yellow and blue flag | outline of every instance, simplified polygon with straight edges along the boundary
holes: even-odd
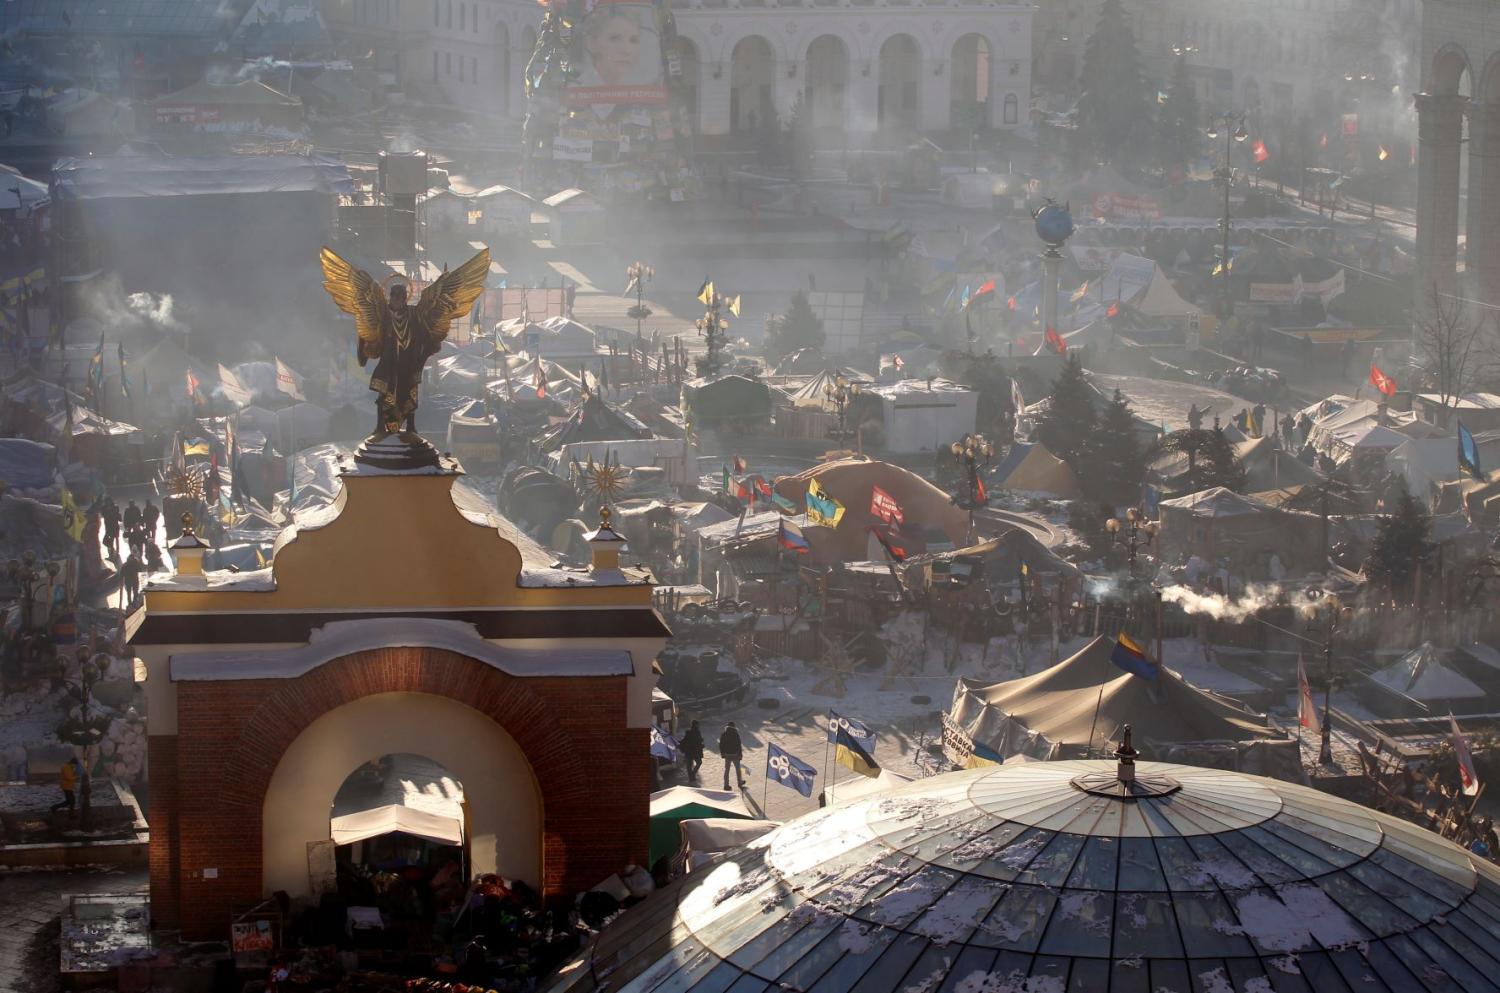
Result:
[[[877,778],[881,769],[868,750],[852,735],[847,727],[840,727],[836,734],[835,760],[839,764],[851,769],[860,774],[870,778]]]
[[[1459,420],[1457,426],[1458,451],[1457,458],[1459,468],[1476,480],[1483,480],[1484,476],[1481,468],[1479,451],[1474,437]]]
[[[1004,760],[994,749],[977,741],[971,741],[972,748],[964,766],[969,769],[1003,765]]]
[[[767,782],[775,782],[793,789],[805,797],[811,797],[816,771],[814,767],[781,748],[772,742],[768,748],[767,766],[765,774]]]
[[[1117,643],[1110,656],[1111,663],[1130,673],[1152,681],[1157,680],[1159,673],[1159,664],[1148,657],[1143,647],[1126,633],[1122,632],[1118,638]]]
[[[830,709],[827,716],[828,724],[827,739],[830,744],[836,744],[839,731],[846,731],[869,752],[873,753],[877,736],[870,728],[858,720],[845,717]]]
[[[827,494],[816,479],[810,481],[805,499],[807,519],[810,524],[837,527],[844,513],[844,506]]]

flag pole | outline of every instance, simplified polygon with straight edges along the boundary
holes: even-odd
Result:
[[[771,769],[770,768],[770,746],[775,743],[775,739],[767,738],[767,760],[765,769],[763,771],[763,788],[762,815],[766,815],[768,800],[768,789]]]
[[[1091,728],[1087,748],[1087,754],[1092,755],[1094,735],[1097,725],[1098,716],[1102,708],[1102,698],[1104,687],[1108,681],[1110,660],[1108,656],[1105,656],[1105,674],[1100,684],[1094,713],[1091,723]]]

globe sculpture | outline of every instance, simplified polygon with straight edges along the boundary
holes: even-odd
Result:
[[[1034,212],[1034,223],[1036,232],[1041,239],[1050,246],[1061,246],[1074,232],[1074,224],[1068,206],[1058,204],[1054,201],[1049,200]]]

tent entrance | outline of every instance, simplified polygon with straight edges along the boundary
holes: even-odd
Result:
[[[330,809],[330,837],[335,847],[337,897],[345,909],[349,933],[357,945],[398,948],[418,947],[431,939],[435,921],[453,916],[467,896],[469,867],[467,806],[461,783],[439,764],[418,754],[386,754],[355,769],[342,784]]]

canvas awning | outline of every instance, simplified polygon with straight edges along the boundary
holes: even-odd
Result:
[[[461,820],[398,804],[391,804],[338,817],[331,819],[331,837],[335,845],[344,845],[398,831],[444,845],[461,845],[463,840]]]
[[[1386,689],[1413,700],[1424,701],[1479,698],[1485,695],[1485,691],[1471,680],[1447,666],[1442,657],[1442,653],[1429,642],[1423,644],[1396,662],[1370,675],[1372,682]]]

